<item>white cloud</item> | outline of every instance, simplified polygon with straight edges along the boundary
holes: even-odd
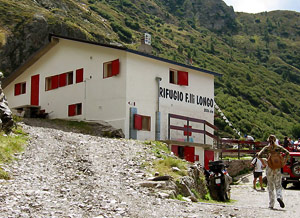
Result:
[[[289,10],[300,11],[300,1],[298,0],[224,0],[225,3],[230,6],[233,6],[234,10],[238,12],[258,13],[260,12],[278,10]]]

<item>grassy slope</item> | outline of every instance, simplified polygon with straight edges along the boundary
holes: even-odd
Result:
[[[5,14],[12,14],[5,19],[1,19],[0,38],[3,42],[3,33],[11,31],[14,36],[18,36],[23,25],[29,21],[35,13],[42,14],[47,18],[49,24],[54,26],[61,22],[68,24],[69,28],[79,29],[90,40],[97,41],[101,38],[107,41],[117,41],[130,48],[137,49],[143,32],[148,32],[152,34],[152,41],[155,55],[163,57],[180,62],[186,63],[189,58],[193,58],[193,65],[210,70],[216,71],[224,74],[223,78],[217,78],[215,83],[216,87],[216,101],[234,126],[244,133],[252,134],[256,139],[265,140],[268,134],[274,133],[280,138],[286,135],[291,135],[291,127],[299,121],[299,107],[296,103],[300,97],[299,89],[300,79],[298,75],[300,67],[299,63],[299,13],[289,12],[275,12],[256,14],[237,13],[238,31],[231,34],[216,34],[206,29],[198,23],[191,25],[184,19],[180,19],[164,10],[163,6],[159,6],[153,1],[144,1],[116,0],[112,1],[88,0],[77,1],[66,0],[62,1],[67,11],[58,8],[46,9],[41,7],[29,0],[14,1],[1,0],[0,10]],[[234,133],[220,118],[216,118],[216,124],[222,128],[224,137]],[[23,12],[16,13],[15,9]]]
[[[3,135],[3,132],[0,132],[0,164],[8,163],[9,162],[15,159],[13,154],[23,151],[25,144],[26,146],[27,137],[25,133],[19,128],[15,129],[13,129],[13,134],[6,136]],[[10,175],[0,167],[0,179],[9,179]]]

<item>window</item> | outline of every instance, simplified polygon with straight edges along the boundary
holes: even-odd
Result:
[[[173,84],[177,84],[177,71],[171,70],[170,69],[170,74],[169,78],[170,78],[169,82]]]
[[[79,69],[77,69],[76,72],[76,83],[84,82],[83,81],[83,68]]]
[[[45,85],[45,89],[46,91],[58,88],[59,87],[64,87],[64,86],[73,84],[73,71],[69,71],[71,72],[68,72],[61,74],[49,77],[46,78]]]
[[[68,116],[72,116],[81,115],[82,113],[82,103],[77,103],[79,104],[73,104],[68,106]]]
[[[135,114],[134,119],[134,128],[138,130],[152,131],[151,130],[151,117],[149,116],[145,116],[137,114]]]
[[[46,91],[58,88],[59,86],[59,75],[54,75],[56,76],[47,77],[46,80],[45,89]]]
[[[103,64],[103,78],[106,78],[118,75],[119,74],[120,66],[119,59],[115,60],[112,61],[108,62],[107,62]]]
[[[65,74],[67,74],[67,85],[69,85],[73,84],[73,71],[71,71]]]
[[[15,96],[23,94],[27,93],[26,92],[26,82],[21,83],[15,84],[15,91],[14,89],[15,93],[14,92]]]
[[[169,74],[169,82],[173,84],[184,85],[184,86],[188,86],[188,72],[182,71],[178,71],[170,69]]]

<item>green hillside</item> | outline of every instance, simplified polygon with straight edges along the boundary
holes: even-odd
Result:
[[[256,139],[265,140],[268,134],[273,133],[282,139],[284,135],[298,137],[296,132],[300,114],[298,102],[300,98],[300,13],[288,11],[276,11],[257,14],[236,13],[221,0],[68,0],[0,0],[0,71],[4,72],[6,76],[19,66],[48,40],[49,32],[61,35],[105,43],[119,43],[128,48],[137,49],[143,33],[147,32],[152,35],[153,54],[165,58],[187,64],[191,58],[195,66],[225,74],[222,78],[215,78],[215,101],[235,128],[240,130],[242,134],[252,134]],[[224,137],[237,137],[232,128],[228,126],[217,112],[215,122],[219,126]]]

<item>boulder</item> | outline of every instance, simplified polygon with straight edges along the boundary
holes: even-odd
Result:
[[[12,116],[12,113],[8,106],[8,103],[4,94],[0,82],[0,130],[2,130],[7,134],[9,134],[11,131],[14,124]]]

